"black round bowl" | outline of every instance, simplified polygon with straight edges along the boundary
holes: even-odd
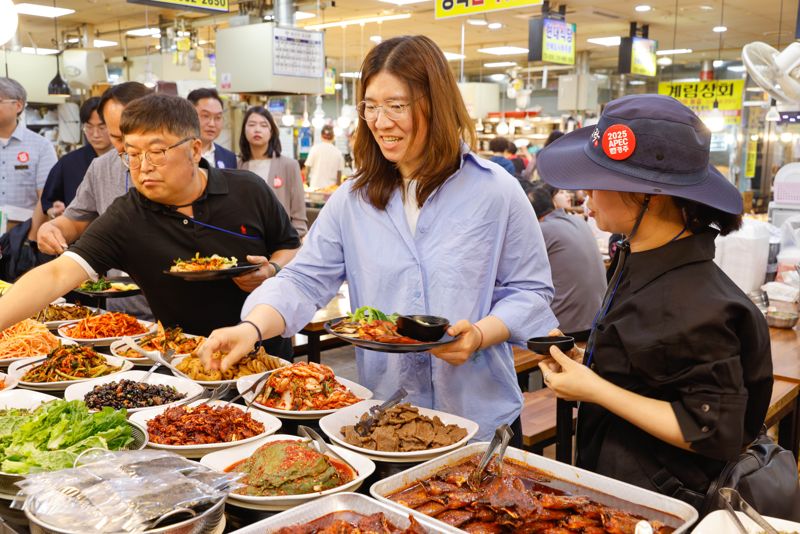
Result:
[[[573,336],[545,336],[541,337],[535,337],[528,340],[527,345],[528,349],[536,353],[550,355],[550,346],[555,346],[563,352],[567,352],[573,348],[575,343]]]
[[[402,335],[417,340],[425,342],[432,342],[437,341],[443,337],[449,325],[449,320],[442,317],[423,315],[416,315],[402,316],[397,317],[397,331]]]

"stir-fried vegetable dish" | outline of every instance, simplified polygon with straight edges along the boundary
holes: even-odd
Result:
[[[97,314],[98,312],[85,306],[79,305],[63,305],[51,304],[35,315],[33,319],[40,322],[63,321],[83,319]]]
[[[229,258],[220,256],[216,254],[208,257],[201,257],[198,251],[194,257],[186,260],[180,259],[174,260],[174,264],[170,268],[170,272],[184,272],[211,271],[222,270],[237,266],[238,262],[237,258],[233,257]]]
[[[42,383],[95,378],[113,373],[121,370],[121,368],[110,365],[104,356],[97,353],[90,347],[86,346],[70,345],[72,346],[61,346],[52,351],[42,363],[34,366],[23,375],[20,381],[27,382]]]
[[[95,339],[119,337],[142,334],[148,331],[135,317],[123,313],[111,312],[105,314],[86,318],[71,326],[64,329],[65,334],[71,338],[82,339]]]
[[[331,368],[327,366],[314,363],[299,362],[292,365],[276,370],[268,379],[264,390],[255,401],[264,406],[277,409],[299,411],[336,409],[351,405],[362,400],[337,381]]]
[[[348,317],[332,326],[333,331],[344,336],[384,343],[418,344],[420,341],[399,334],[396,327],[397,314],[388,315],[372,307],[365,306],[358,308],[355,312],[348,315]]]

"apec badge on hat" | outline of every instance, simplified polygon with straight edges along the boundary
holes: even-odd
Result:
[[[606,156],[614,160],[623,160],[630,157],[635,149],[636,145],[636,139],[634,133],[627,125],[621,124],[614,124],[605,130],[602,136],[602,147]]]

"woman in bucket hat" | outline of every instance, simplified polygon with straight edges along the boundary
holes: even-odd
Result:
[[[557,188],[587,191],[589,211],[601,229],[626,236],[581,364],[553,349],[554,360],[541,364],[546,384],[561,398],[580,401],[576,440],[578,466],[681,499],[700,509],[711,480],[757,436],[768,410],[773,380],[768,328],[763,315],[714,263],[714,237],[736,230],[741,224],[742,201],[739,192],[709,162],[710,132],[693,112],[669,96],[634,95],[608,103],[598,123],[564,136],[538,154],[538,168],[543,180]]]

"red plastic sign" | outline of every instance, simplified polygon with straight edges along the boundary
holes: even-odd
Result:
[[[635,149],[636,145],[636,140],[633,131],[627,126],[623,124],[615,124],[606,129],[602,137],[602,145],[604,153],[610,158],[616,160],[623,160],[630,157]]]

